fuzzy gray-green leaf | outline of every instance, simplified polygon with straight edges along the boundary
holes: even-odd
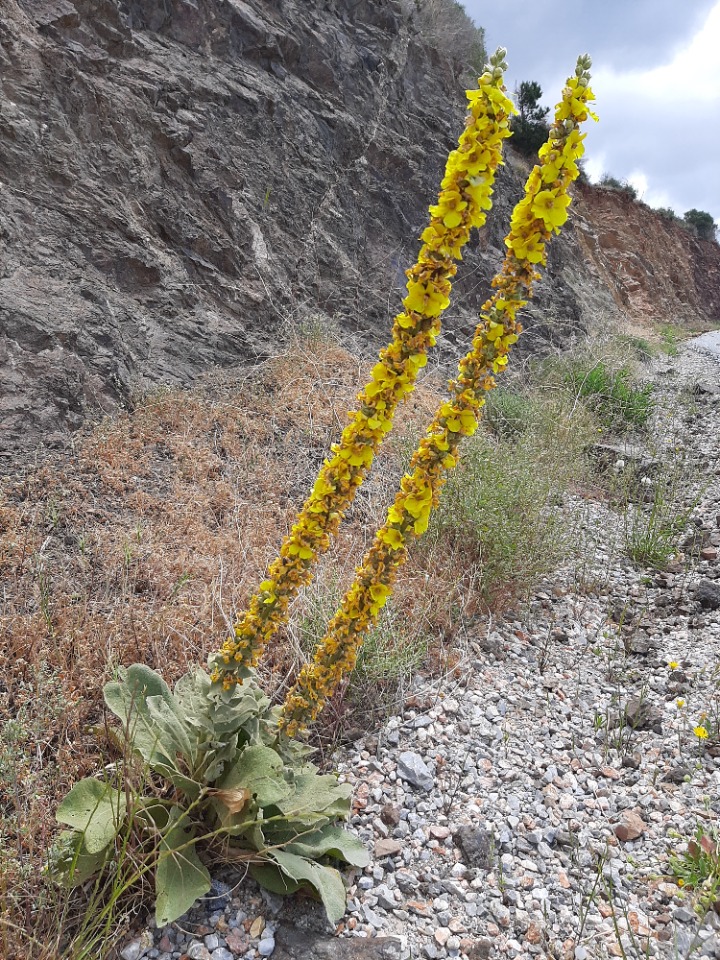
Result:
[[[283,762],[277,753],[269,747],[261,746],[249,746],[243,750],[236,764],[229,769],[217,785],[223,789],[243,787],[249,790],[252,795],[256,796],[258,804],[262,807],[277,803],[288,795],[292,789],[283,778]]]
[[[194,904],[196,900],[210,890],[211,882],[207,868],[200,861],[194,843],[194,829],[188,828],[182,818],[184,813],[177,808],[172,808],[169,829],[162,836],[158,852],[159,858],[156,874],[156,923],[159,928],[176,920]]]
[[[287,851],[311,859],[317,859],[323,856],[330,856],[344,861],[356,867],[364,867],[368,865],[371,859],[369,853],[358,837],[341,827],[333,825],[327,825],[320,829],[304,835],[286,847]]]
[[[150,717],[159,735],[159,740],[165,753],[172,758],[180,754],[192,768],[198,736],[196,731],[189,729],[179,712],[178,704],[173,700],[169,703],[161,697],[148,697],[147,706]]]
[[[102,868],[110,853],[109,847],[105,847],[98,852],[92,854],[88,853],[83,844],[83,832],[76,830],[61,832],[50,851],[48,871],[55,881],[66,887],[71,887],[81,885],[98,873]]]
[[[122,723],[127,732],[134,749],[150,764],[157,762],[169,764],[172,758],[172,748],[161,743],[159,732],[148,710],[147,700],[151,697],[158,697],[169,704],[173,703],[172,695],[167,685],[158,674],[141,664],[135,664],[120,673],[120,679],[106,684],[104,688],[104,698],[108,707]]]
[[[174,697],[183,716],[187,723],[199,727],[211,735],[213,734],[213,725],[211,716],[214,706],[209,696],[211,685],[210,677],[200,668],[196,668],[181,677],[177,682],[174,689]]]
[[[328,918],[333,925],[337,924],[344,915],[346,907],[346,892],[340,873],[333,868],[315,863],[303,857],[281,850],[276,850],[271,854],[282,870],[289,878],[297,883],[310,886],[319,896],[325,908]]]
[[[297,817],[307,814],[322,814],[330,818],[347,816],[350,810],[351,788],[349,784],[340,784],[335,776],[306,773],[296,778],[294,793],[277,804],[280,810],[287,815]]]
[[[126,795],[108,784],[93,778],[88,778],[77,783],[59,805],[56,815],[57,822],[73,827],[83,834],[85,850],[90,854],[99,853],[112,842],[120,829],[126,810]]]
[[[251,864],[249,868],[250,874],[261,887],[279,895],[291,895],[301,888],[301,884],[289,878],[277,864],[268,862],[261,864]]]

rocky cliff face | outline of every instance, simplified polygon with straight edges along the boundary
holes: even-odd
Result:
[[[210,367],[254,360],[273,352],[288,328],[316,315],[331,318],[370,349],[385,338],[404,285],[403,269],[412,262],[448,149],[457,136],[464,106],[457,66],[426,42],[396,0],[13,0],[5,0],[0,15],[0,251],[0,448],[61,441],[86,418],[127,402],[133,390],[160,383],[188,383]],[[597,315],[619,319],[627,312],[685,321],[720,315],[718,296],[719,249],[674,232],[641,208],[626,208],[618,197],[584,191],[576,224],[552,247],[548,276],[531,308],[529,327],[540,337],[589,326]],[[521,170],[512,162],[501,176],[494,215],[463,263],[443,348],[456,353],[500,261],[509,211],[521,192]],[[666,265],[656,257],[658,230]]]
[[[665,322],[692,327],[720,324],[720,247],[718,243],[699,239],[676,221],[669,220],[641,203],[634,202],[626,193],[588,186],[578,188],[577,240],[583,252],[588,269],[596,275],[597,281],[609,290],[623,318],[641,325],[653,322]]]

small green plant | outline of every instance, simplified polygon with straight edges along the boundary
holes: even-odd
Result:
[[[498,437],[515,437],[526,431],[531,424],[534,412],[532,401],[527,396],[509,389],[499,388],[488,394],[484,411],[484,420]]]
[[[633,185],[626,180],[620,180],[608,174],[604,174],[598,183],[604,189],[622,192],[629,196],[633,200],[637,200],[638,196],[638,191]]]
[[[694,505],[682,505],[679,486],[681,481],[680,476],[671,470],[654,477],[632,478],[628,481],[631,489],[631,496],[624,506],[624,536],[627,553],[635,564],[660,570],[665,568],[677,551],[681,536],[687,525]],[[649,494],[649,502],[628,502],[633,498],[637,499],[637,487]]]
[[[641,428],[646,425],[653,411],[653,387],[651,383],[641,384],[636,381],[630,368],[625,366],[616,369],[601,360],[595,362],[580,358],[569,363],[564,376],[565,383],[575,395],[583,399],[605,427],[619,431],[632,427]]]
[[[199,853],[210,845],[223,846],[245,863],[258,884],[283,895],[305,888],[321,899],[331,922],[336,923],[345,911],[345,887],[333,861],[365,866],[370,860],[360,841],[336,823],[350,812],[350,786],[339,783],[334,775],[319,775],[317,767],[306,759],[311,749],[295,741],[277,738],[277,711],[251,678],[227,690],[217,690],[200,668],[180,678],[173,693],[158,674],[143,665],[133,665],[104,687],[106,706],[121,720],[130,751],[165,785],[141,794],[128,789],[128,779],[111,767],[105,779],[86,778],[75,785],[57,810],[57,820],[72,829],[62,832],[51,854],[51,873],[65,885],[79,885],[100,874],[130,845],[143,856],[135,878],[139,880],[150,870],[155,871],[156,921],[159,927],[177,919],[210,889],[210,877]]]
[[[678,328],[669,323],[661,326],[660,330],[661,348],[669,357],[676,357],[678,354],[678,345],[681,339]]]
[[[720,837],[715,829],[708,830],[700,824],[683,852],[670,854],[669,865],[678,885],[693,891],[696,910],[702,916],[720,900]]]

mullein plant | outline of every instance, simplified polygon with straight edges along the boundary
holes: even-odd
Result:
[[[589,83],[590,57],[579,57],[574,76],[567,81],[547,141],[539,151],[540,163],[534,167],[526,182],[524,196],[513,211],[504,263],[492,283],[496,291],[483,305],[470,352],[460,361],[457,378],[449,383],[449,397],[436,412],[401,481],[400,490],[340,607],[310,663],[303,667],[283,706],[280,718],[280,733],[292,739],[314,721],[344,675],[353,669],[365,632],[378,616],[391,593],[398,570],[407,558],[408,543],[427,529],[431,510],[437,505],[447,472],[456,466],[461,439],[476,432],[485,392],[495,387],[495,378],[506,366],[510,349],[523,330],[516,316],[531,296],[533,282],[541,277],[536,267],[546,265],[546,247],[553,233],[558,233],[568,217],[569,187],[579,174],[577,162],[585,151],[580,126],[592,114],[587,104],[594,99]]]
[[[554,126],[512,219],[503,269],[493,282],[497,292],[484,304],[472,346],[401,482],[401,490],[312,662],[303,669],[282,707],[274,707],[258,686],[252,670],[272,632],[285,620],[290,600],[310,578],[310,564],[327,546],[390,425],[399,401],[410,392],[440,329],[439,316],[449,303],[450,282],[472,227],[483,224],[512,108],[503,91],[504,51],[499,50],[469,97],[469,116],[458,147],[449,157],[438,204],[433,206],[418,262],[410,271],[403,311],[395,319],[392,342],[383,352],[339,442],[334,447],[277,560],[223,649],[211,659],[212,677],[198,669],[183,676],[172,692],[157,673],[139,664],[122,671],[105,689],[106,706],[121,720],[129,751],[166,785],[147,791],[133,788],[111,764],[100,778],[89,777],[75,785],[58,809],[57,820],[72,829],[62,832],[49,856],[49,871],[62,883],[81,885],[109,871],[112,893],[98,918],[105,931],[113,918],[126,849],[140,854],[131,878],[122,880],[123,890],[155,868],[157,927],[174,921],[211,888],[210,874],[195,850],[198,843],[222,842],[231,845],[259,884],[276,893],[310,890],[323,901],[330,922],[337,923],[345,911],[345,886],[333,861],[363,868],[371,859],[358,840],[337,824],[351,814],[350,788],[308,761],[308,747],[296,739],[316,717],[344,674],[353,668],[364,633],[386,603],[410,541],[424,532],[448,470],[456,465],[461,438],[475,432],[485,391],[491,389],[522,329],[515,316],[526,303],[545,257],[546,243],[567,219],[568,191],[584,148],[578,125],[588,117],[590,58],[581,58],[557,108]]]
[[[467,92],[469,107],[465,125],[456,149],[449,154],[437,204],[430,207],[430,222],[422,234],[423,245],[415,265],[408,272],[407,292],[402,311],[395,317],[391,343],[381,351],[378,363],[372,368],[371,379],[357,397],[357,408],[348,414],[350,421],[322,467],[313,488],[260,587],[234,625],[233,633],[210,661],[213,681],[228,688],[249,675],[274,632],[287,620],[289,604],[301,588],[311,582],[313,562],[326,551],[392,423],[398,404],[413,390],[419,370],[426,364],[428,351],[435,343],[441,327],[440,316],[450,303],[451,281],[472,229],[481,227],[491,206],[492,187],[502,155],[503,140],[510,136],[509,117],[517,111],[504,92],[505,50],[500,48],[492,57],[476,88]]]

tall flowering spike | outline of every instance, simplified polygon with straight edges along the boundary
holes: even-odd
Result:
[[[390,431],[397,404],[413,390],[419,370],[426,364],[428,349],[435,344],[440,328],[440,315],[447,308],[456,264],[473,228],[484,225],[497,168],[501,161],[503,140],[510,135],[509,118],[516,110],[504,92],[505,50],[498,49],[478,82],[478,88],[467,92],[469,111],[457,148],[449,154],[437,204],[430,207],[431,220],[422,235],[423,244],[415,265],[407,271],[408,281],[402,312],[395,317],[391,343],[382,350],[369,382],[357,397],[358,407],[348,414],[350,421],[320,471],[312,491],[260,587],[219,652],[210,657],[213,680],[228,687],[244,677],[255,666],[269,638],[287,619],[289,603],[312,578],[311,565],[328,547],[369,468],[384,437]]]
[[[457,378],[449,384],[449,398],[440,406],[413,456],[408,473],[401,479],[400,490],[338,611],[315,653],[314,661],[302,669],[282,708],[280,730],[290,738],[313,722],[343,676],[353,669],[365,632],[376,619],[392,591],[397,572],[406,559],[408,541],[426,531],[432,507],[437,506],[446,473],[457,464],[460,440],[476,431],[485,393],[496,385],[494,376],[504,370],[511,346],[517,341],[522,328],[515,316],[531,295],[533,281],[539,278],[535,264],[545,264],[547,242],[567,219],[568,187],[578,175],[577,161],[584,152],[579,126],[591,114],[586,104],[594,98],[589,86],[591,59],[585,55],[578,60],[575,76],[568,80],[548,140],[539,152],[541,163],[532,170],[525,187],[525,195],[513,212],[504,263],[493,284],[497,291],[483,305],[470,352],[460,361]]]

